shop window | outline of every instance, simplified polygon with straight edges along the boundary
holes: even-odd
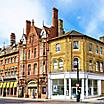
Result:
[[[69,79],[67,79],[67,83],[66,84],[67,88],[66,92],[66,96],[69,96]]]
[[[78,41],[74,41],[73,44],[73,49],[79,49],[79,42]]]
[[[10,94],[13,95],[13,88],[11,88],[11,89],[10,92],[11,90]]]
[[[58,69],[58,63],[56,59],[53,60],[53,65],[54,71],[57,71]]]
[[[46,94],[46,87],[42,87],[42,94]]]
[[[2,88],[0,88],[0,95],[2,95]]]
[[[28,67],[28,75],[31,75],[31,64],[29,64]]]
[[[7,95],[11,94],[10,93],[10,91],[8,87],[7,89]]]
[[[61,59],[59,59],[59,70],[62,71],[63,69],[64,64],[63,66],[63,60]]]
[[[55,79],[51,81],[53,82],[52,89],[52,95],[55,95],[53,96],[58,95],[64,95],[64,79]]]
[[[56,44],[56,52],[60,52],[61,48],[60,44],[58,44],[60,43]]]
[[[92,90],[92,80],[88,79],[88,94],[90,97]]]
[[[96,95],[98,94],[98,91],[97,88],[98,90],[97,85],[97,80],[93,80],[93,94]]]
[[[14,88],[14,94],[15,96],[17,92],[17,88]]]

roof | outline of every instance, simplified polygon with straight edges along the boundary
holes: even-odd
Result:
[[[0,53],[0,57],[2,57],[2,56],[11,54],[19,52],[18,51],[18,45],[16,44],[12,45],[14,46],[9,46],[11,45],[1,48]]]
[[[34,28],[35,28],[38,35],[40,35],[42,29],[39,28],[34,26]]]
[[[69,36],[70,38],[73,37],[83,37],[88,38],[92,40],[96,41],[104,45],[104,43],[101,41],[91,37],[87,35],[86,35],[74,30],[70,31],[66,33],[65,34],[65,35],[60,36],[50,39],[49,42],[52,41],[63,38]]]

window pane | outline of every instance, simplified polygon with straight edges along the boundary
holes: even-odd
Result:
[[[51,81],[53,82],[52,89],[52,95],[64,95],[64,79],[55,79]]]
[[[92,51],[92,43],[89,43],[89,51]]]
[[[102,47],[100,47],[100,55],[102,55]]]
[[[74,49],[78,49],[78,41],[74,41],[73,46]]]
[[[56,44],[56,52],[60,52],[60,48],[61,48],[60,44]]]

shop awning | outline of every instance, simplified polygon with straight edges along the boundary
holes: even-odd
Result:
[[[0,86],[1,89],[3,87],[3,83],[1,81]]]
[[[7,88],[6,87],[7,82],[4,82],[3,84],[3,88]]]
[[[37,84],[29,84],[28,87],[37,87]]]
[[[17,87],[17,82],[14,82],[14,87],[13,85],[14,88]]]
[[[11,82],[10,84],[10,88],[14,88],[13,87],[14,82]]]
[[[7,87],[5,88],[10,88],[10,82],[7,82]]]

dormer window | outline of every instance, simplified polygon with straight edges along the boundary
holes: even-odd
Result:
[[[40,35],[42,38],[46,38],[46,31],[43,29],[40,34]]]

